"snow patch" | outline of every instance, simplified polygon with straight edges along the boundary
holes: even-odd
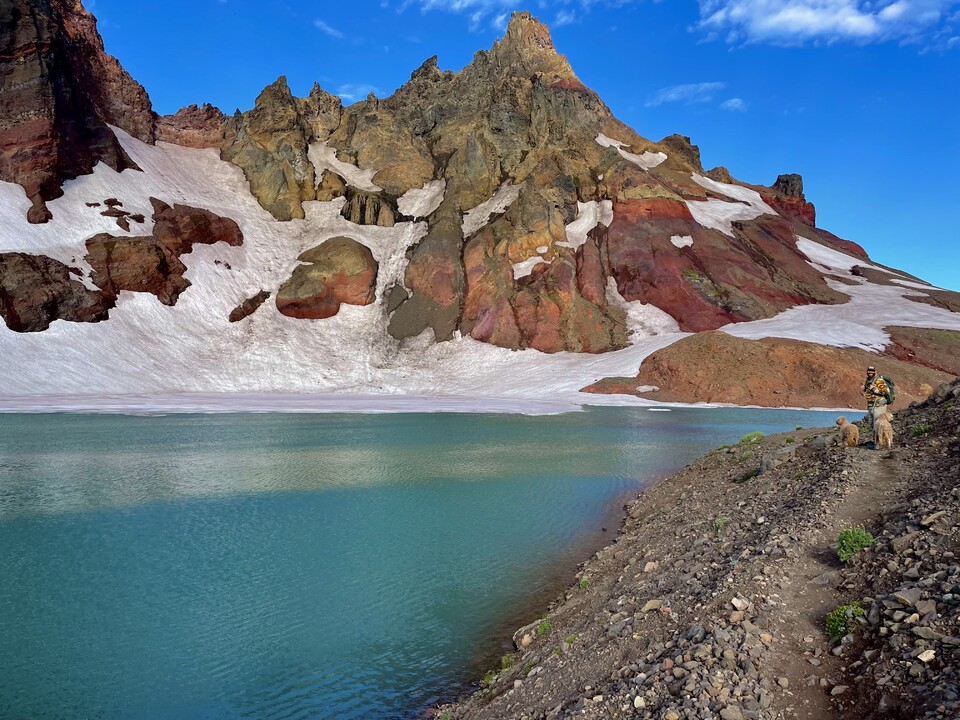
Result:
[[[660,390],[659,386],[646,385],[642,385],[635,388],[635,392],[643,394],[644,393],[655,392]]]
[[[464,238],[470,237],[486,225],[492,215],[504,213],[518,198],[522,184],[516,185],[504,183],[494,194],[491,198],[463,214],[462,227]]]
[[[693,245],[693,238],[690,236],[679,236],[675,235],[671,237],[671,242],[676,248],[681,249],[685,247],[689,247]]]
[[[624,150],[624,147],[630,147],[601,133],[596,137],[596,142],[603,147],[614,147],[624,159],[646,170],[650,170],[661,164],[667,159],[667,155],[662,152],[644,152],[641,156]]]
[[[379,192],[383,189],[373,183],[372,179],[377,171],[373,169],[363,169],[340,160],[336,158],[337,151],[326,142],[310,144],[308,151],[308,158],[314,165],[316,172],[316,181],[319,187],[323,170],[329,170],[341,176],[347,184],[361,191],[374,192]]]
[[[578,202],[578,214],[576,219],[566,226],[567,241],[558,242],[557,245],[575,250],[582,246],[587,240],[587,234],[600,224],[609,227],[613,220],[613,205],[611,200],[600,201]]]
[[[823,268],[857,281],[857,285],[849,285],[826,279],[831,288],[850,297],[849,302],[839,305],[811,305],[794,307],[768,319],[724,326],[721,330],[736,337],[759,339],[770,337],[787,338],[840,347],[858,347],[871,351],[881,351],[890,341],[890,337],[882,328],[892,326],[920,327],[937,329],[960,330],[960,314],[907,299],[924,295],[903,287],[875,284],[847,273],[853,265],[881,268],[810,240],[797,237],[797,246],[815,268]]]
[[[427,182],[422,188],[412,188],[398,199],[398,208],[401,214],[416,219],[428,217],[439,207],[443,200],[446,186],[446,182],[443,178]]]
[[[685,201],[695,221],[704,227],[715,229],[733,238],[732,222],[753,220],[763,214],[777,215],[776,211],[763,201],[758,192],[741,186],[715,181],[694,173],[691,178],[702,187],[731,198],[738,202],[729,202],[716,199],[709,199],[705,201]]]
[[[640,339],[667,334],[674,334],[680,332],[678,323],[674,318],[664,311],[652,304],[645,304],[640,301],[626,301],[618,290],[616,280],[611,276],[607,280],[606,293],[606,298],[609,303],[624,310],[627,316],[626,323],[632,339]]]
[[[536,255],[525,260],[512,265],[514,279],[516,280],[530,275],[535,267],[540,264],[550,264],[550,261]]]

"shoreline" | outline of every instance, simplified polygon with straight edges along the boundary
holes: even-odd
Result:
[[[548,606],[546,627],[536,619],[514,632],[515,657],[508,667],[493,667],[481,688],[462,701],[433,710],[433,716],[447,720],[555,720],[566,717],[695,720],[720,717],[724,720],[862,720],[866,706],[914,708],[912,717],[941,717],[960,708],[948,687],[960,670],[960,638],[955,638],[960,604],[951,612],[950,587],[960,576],[951,532],[923,533],[941,522],[960,528],[960,467],[950,456],[960,452],[960,380],[937,389],[926,404],[896,411],[894,451],[838,447],[833,429],[817,428],[772,435],[713,450],[633,497],[616,537],[581,564],[575,584],[568,585]],[[836,557],[837,532],[858,525],[874,533],[875,547],[862,552],[862,560],[840,563]],[[838,643],[823,630],[832,610],[858,599],[867,611]],[[906,598],[931,597],[937,611],[902,623],[911,611]],[[931,588],[936,586],[948,603],[943,609]],[[890,645],[891,634],[906,633],[898,645]],[[925,550],[936,541],[941,550]],[[923,650],[923,662],[911,661]]]
[[[507,612],[482,633],[482,640],[463,676],[463,681],[441,695],[441,706],[482,690],[481,678],[487,670],[498,665],[503,657],[513,654],[515,650],[512,639],[517,627],[535,617],[543,617],[570,586],[570,580],[577,577],[586,563],[619,535],[628,517],[629,508],[644,492],[669,478],[676,471],[667,471],[640,483],[638,487],[625,490],[611,499],[597,529],[591,531],[588,537],[553,561],[540,588],[523,603]],[[436,705],[414,709],[413,717],[431,719],[437,717],[439,712]]]
[[[0,414],[110,414],[155,416],[169,414],[228,414],[232,413],[267,414],[322,414],[482,413],[519,414],[537,416],[582,412],[589,408],[626,407],[651,410],[731,408],[859,413],[866,411],[848,408],[745,406],[719,403],[686,403],[662,402],[629,396],[582,393],[575,398],[547,399],[516,396],[486,396],[365,393],[170,393],[162,394],[18,395],[0,395]]]

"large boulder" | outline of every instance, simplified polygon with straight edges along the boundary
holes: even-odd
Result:
[[[344,237],[335,237],[301,254],[298,259],[303,263],[294,270],[292,275],[279,289],[276,296],[276,306],[281,313],[290,317],[305,319],[323,319],[337,315],[342,303],[364,306],[373,303],[375,296],[378,264],[367,247],[353,239]]]
[[[0,313],[8,328],[17,332],[36,332],[46,330],[53,321],[59,319],[75,322],[96,322],[107,318],[109,309],[113,304],[112,298],[99,291],[89,289],[75,277],[69,267],[58,261],[45,256],[30,255],[21,253],[1,253],[0,258]]]

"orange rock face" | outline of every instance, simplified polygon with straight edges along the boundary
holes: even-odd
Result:
[[[875,365],[881,374],[890,376],[896,381],[897,397],[893,411],[925,398],[932,388],[953,378],[944,372],[857,349],[828,347],[794,340],[779,339],[745,340],[718,331],[691,336],[653,354],[645,360],[636,378],[612,378],[583,389],[588,392],[623,393],[664,401],[683,402],[713,402],[772,407],[865,407],[861,391],[866,366]],[[657,391],[640,394],[636,387],[657,386]]]
[[[378,264],[367,247],[350,238],[341,237],[329,240],[321,245],[303,253],[299,258],[304,263],[295,269],[290,279],[281,286],[276,297],[277,308],[282,314],[299,319],[325,319],[338,314],[342,303],[357,305],[367,305],[374,302],[378,269]]]

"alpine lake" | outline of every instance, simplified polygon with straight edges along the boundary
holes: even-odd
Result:
[[[754,430],[770,433],[831,424],[836,413],[719,408],[591,408],[581,412],[544,416],[496,414],[243,414],[136,416],[78,414],[0,415],[0,718],[6,720],[73,719],[200,720],[252,718],[417,718],[426,708],[466,692],[509,650],[512,630],[534,619],[573,581],[578,564],[615,537],[623,505],[645,487],[718,445],[733,443]]]

